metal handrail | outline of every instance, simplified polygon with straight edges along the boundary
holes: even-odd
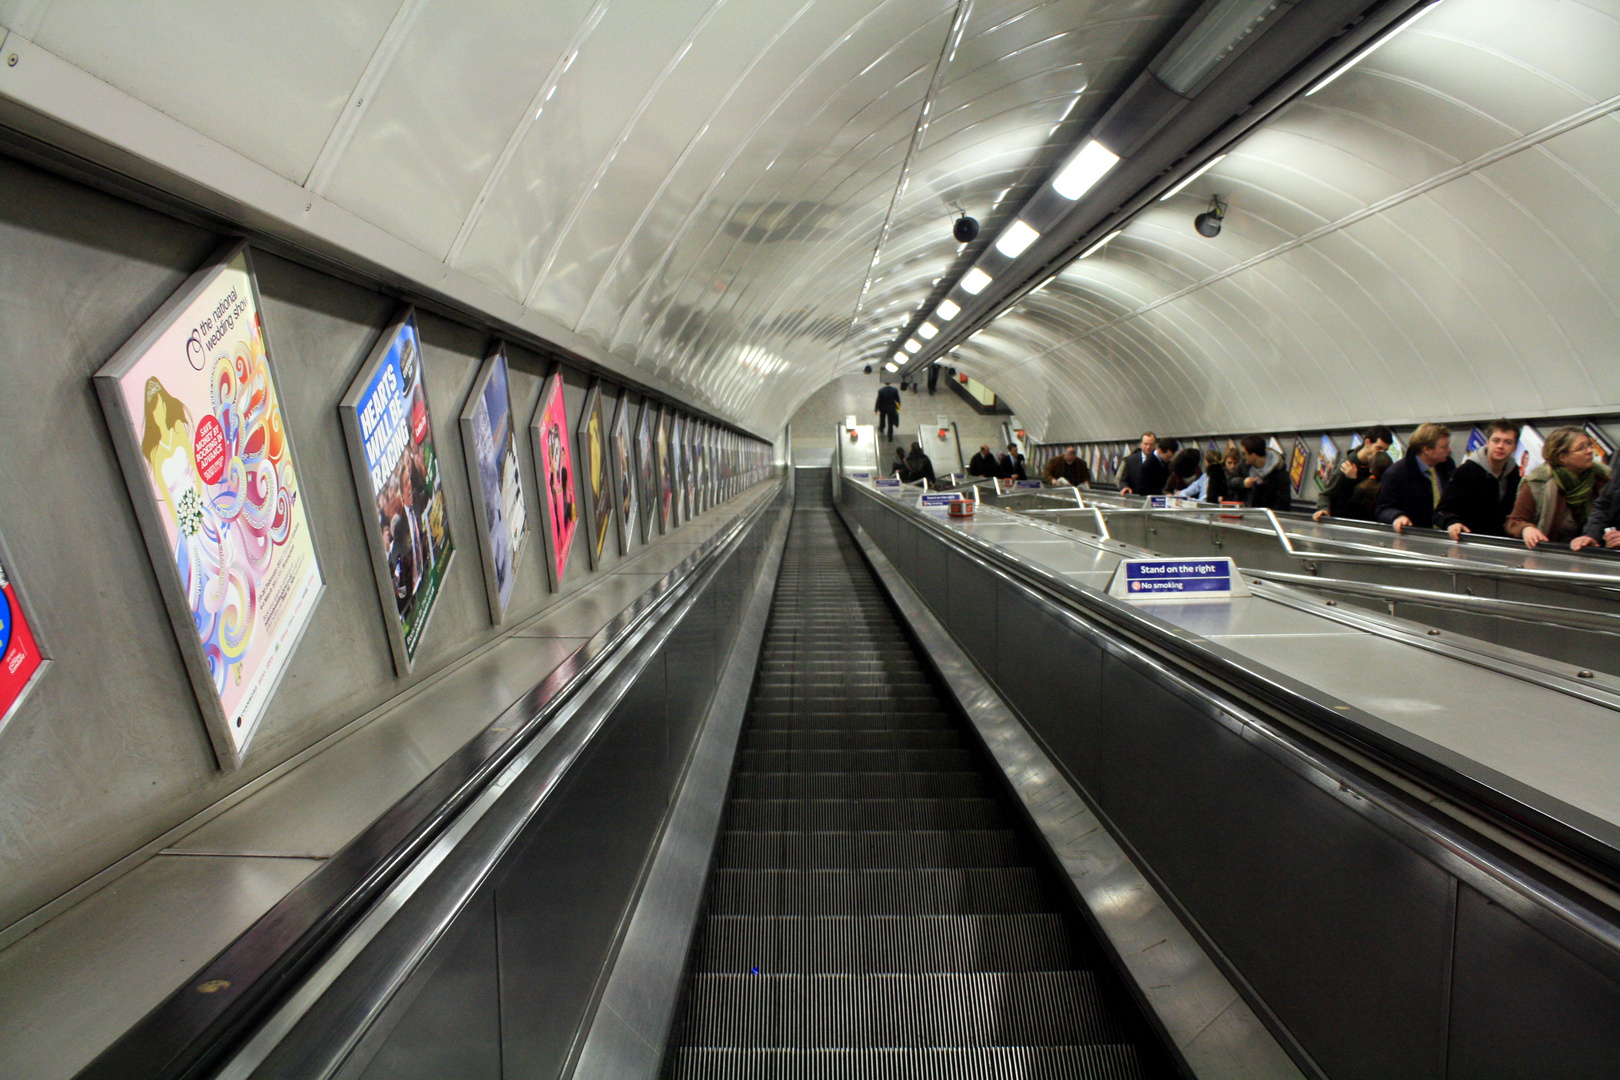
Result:
[[[1318,591],[1357,595],[1392,602],[1420,603],[1426,605],[1555,625],[1563,628],[1620,634],[1620,614],[1488,597],[1470,596],[1424,589],[1264,570],[1246,570],[1245,575],[1261,580],[1301,587]]]

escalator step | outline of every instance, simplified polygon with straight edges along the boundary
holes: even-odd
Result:
[[[1083,965],[1061,916],[1053,913],[991,915],[843,917],[714,917],[708,921],[697,959],[697,970],[710,973],[849,973],[1050,971]]]
[[[979,1080],[1138,1080],[1152,1074],[1143,1069],[1136,1048],[1128,1044],[1097,1044],[1082,1046],[1039,1047],[826,1049],[726,1049],[686,1046],[673,1052],[671,1080],[889,1080],[952,1080],[969,1077]]]
[[[891,727],[878,729],[759,729],[748,732],[744,742],[744,750],[769,750],[786,751],[940,749],[959,748],[963,742],[957,732],[947,727]]]
[[[728,809],[728,824],[735,829],[777,830],[798,829],[833,830],[856,829],[977,829],[1001,827],[1007,820],[997,800],[989,798],[918,799],[733,799]]]
[[[977,797],[988,794],[990,790],[985,777],[977,771],[913,773],[876,772],[870,773],[838,772],[807,772],[787,773],[738,771],[734,780],[734,793],[741,798],[920,798]]]
[[[729,831],[721,836],[717,865],[726,869],[786,869],[1006,867],[1029,863],[1031,856],[1013,830],[943,830],[935,831],[777,831],[773,832]]]
[[[777,772],[932,772],[969,771],[976,765],[973,755],[964,747],[944,748],[862,749],[744,749],[740,754],[738,767],[744,771]]]
[[[713,874],[713,891],[709,909],[712,915],[776,916],[797,915],[941,915],[1050,912],[1057,910],[1056,902],[1034,867],[1000,868],[821,870],[716,870]]]

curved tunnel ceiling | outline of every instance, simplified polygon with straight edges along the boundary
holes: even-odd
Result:
[[[1017,302],[958,349],[954,363],[1002,392],[1038,438],[1131,438],[1146,427],[1179,434],[1287,430],[1446,419],[1593,413],[1620,402],[1620,4],[1595,0],[1446,0],[1338,79],[1271,118],[1183,191],[1136,214],[1118,238]],[[1230,204],[1220,237],[1204,240],[1191,226],[1213,195]]]
[[[204,14],[181,0],[6,0],[0,19],[12,32],[584,337],[630,374],[648,374],[727,418],[762,431],[777,429],[801,399],[887,339],[959,262],[964,267],[1197,5],[1197,0],[753,0],[482,0],[357,0],[337,5],[300,0]],[[895,193],[925,98],[959,10],[965,18],[942,67],[927,125],[898,200]],[[982,239],[960,255],[949,234],[953,207],[965,207],[985,224]],[[892,224],[875,266],[872,254],[885,219]]]
[[[815,388],[882,353],[976,258],[1200,4],[1192,0],[516,0],[307,0],[210,10],[176,0],[0,0],[0,25],[83,71],[424,254],[427,264],[476,282],[584,340],[612,365],[757,431],[774,431]],[[956,351],[957,363],[1003,393],[1037,436],[1121,437],[1147,426],[1189,433],[1590,409],[1620,402],[1620,120],[1620,4],[1613,0],[1448,0],[1330,86],[1272,116],[1180,195],[1139,213],[1115,242],[1014,305]],[[1198,238],[1189,221],[1217,193],[1231,206],[1219,239]],[[956,206],[982,219],[981,239],[961,250],[948,237]]]

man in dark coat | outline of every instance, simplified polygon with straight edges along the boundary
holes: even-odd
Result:
[[[979,477],[992,477],[996,475],[996,459],[987,445],[981,445],[978,452],[971,458],[968,468],[969,475]]]
[[[1571,541],[1571,549],[1578,551],[1585,547],[1601,546],[1612,549],[1620,548],[1620,467],[1613,470],[1610,480],[1593,502],[1582,534]]]
[[[1050,459],[1044,469],[1043,480],[1047,485],[1058,486],[1089,487],[1091,479],[1090,467],[1084,460],[1079,458],[1076,447],[1070,446],[1060,455]]]
[[[1027,479],[1024,455],[1020,453],[1015,445],[1009,445],[1006,451],[997,459],[996,468],[996,476],[1002,479],[1022,480]]]
[[[1411,435],[1405,455],[1389,469],[1382,478],[1375,516],[1378,521],[1392,525],[1398,534],[1408,527],[1427,528],[1435,526],[1435,512],[1455,469],[1450,457],[1450,429],[1444,425],[1425,423]]]
[[[900,392],[891,384],[883,384],[877,394],[875,409],[879,420],[879,434],[892,441],[899,422]]]
[[[1393,434],[1387,426],[1376,425],[1363,432],[1361,445],[1350,451],[1335,470],[1327,484],[1319,493],[1313,519],[1318,522],[1327,516],[1352,518],[1364,516],[1357,506],[1354,496],[1357,485],[1371,476],[1371,462],[1378,453],[1386,453],[1393,442]]]
[[[1258,435],[1249,435],[1242,440],[1241,447],[1251,470],[1241,483],[1246,490],[1246,504],[1251,507],[1278,510],[1291,510],[1291,482],[1282,455],[1269,447],[1265,438]]]
[[[1514,460],[1518,442],[1518,427],[1505,419],[1492,422],[1487,429],[1487,439],[1485,445],[1465,458],[1446,486],[1436,512],[1436,524],[1447,530],[1454,541],[1463,533],[1506,537],[1505,521],[1512,512],[1520,480],[1519,468]]]
[[[1138,450],[1131,454],[1121,468],[1120,477],[1120,490],[1122,494],[1156,495],[1162,492],[1169,475],[1168,466],[1157,452],[1157,437],[1152,431],[1143,433]]]

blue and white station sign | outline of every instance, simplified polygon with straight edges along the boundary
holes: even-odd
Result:
[[[1252,595],[1230,557],[1159,559],[1125,560],[1116,570],[1109,587],[1109,595],[1133,602],[1184,602],[1221,600]]]
[[[964,498],[959,494],[952,491],[942,493],[926,493],[919,495],[917,507],[927,513],[949,515],[949,505]]]

